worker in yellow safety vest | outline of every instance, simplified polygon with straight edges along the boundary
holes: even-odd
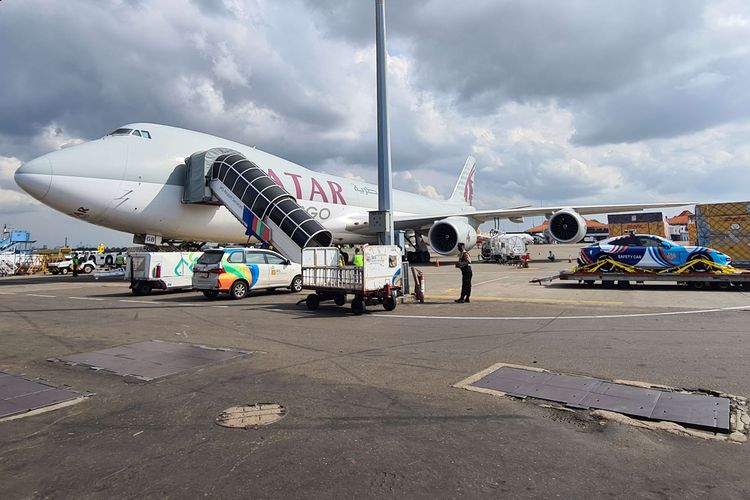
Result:
[[[353,265],[356,267],[363,267],[364,263],[364,258],[361,249],[357,248],[355,250],[355,254],[353,258]]]

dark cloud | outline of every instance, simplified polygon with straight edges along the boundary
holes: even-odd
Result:
[[[620,142],[635,142],[647,139],[674,137],[704,129],[750,116],[750,95],[746,90],[750,72],[750,61],[744,56],[729,58],[690,72],[656,79],[638,86],[633,86],[587,100],[586,111],[579,114],[576,121],[577,130],[573,139],[576,144],[587,145]]]
[[[750,116],[742,84],[746,71],[742,70],[723,86],[697,93],[680,87],[696,75],[712,71],[713,66],[726,65],[724,48],[707,25],[707,1],[695,0],[681,2],[642,0],[632,2],[556,1],[514,2],[482,0],[466,3],[445,1],[389,3],[389,32],[395,40],[390,49],[406,51],[413,58],[418,86],[452,96],[458,109],[467,116],[483,116],[510,101],[547,104],[552,101],[581,115],[576,142],[589,145],[674,136]],[[371,44],[372,34],[351,27],[372,24],[372,14],[357,1],[308,1],[329,36],[343,38],[359,44]],[[728,63],[747,66],[747,50]]]
[[[750,71],[750,9],[739,2],[640,0],[628,2],[572,1],[417,0],[387,2],[390,63],[389,88],[393,162],[397,186],[448,193],[467,154],[478,157],[477,199],[486,207],[544,202],[606,202],[664,198],[739,196],[750,154],[744,147],[750,105],[745,87]],[[74,140],[95,138],[126,122],[151,121],[204,131],[258,147],[312,168],[376,179],[374,32],[374,2],[358,0],[291,0],[285,3],[230,0],[69,0],[65,2],[26,1],[0,2],[0,158],[27,160]],[[13,192],[7,172],[0,194]],[[715,182],[717,176],[737,180],[728,186]],[[29,213],[46,208],[28,206]]]

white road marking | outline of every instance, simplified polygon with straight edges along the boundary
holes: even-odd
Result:
[[[227,308],[231,306],[223,305],[213,305],[209,307],[220,308]]]
[[[99,301],[101,301],[106,300],[102,298],[84,297],[77,297],[73,296],[71,297],[67,297],[68,299],[79,300]]]
[[[129,300],[126,300],[122,299],[124,300],[119,300],[119,302],[129,303],[146,304],[158,305],[159,304],[158,302],[150,301]]]
[[[4,292],[0,291],[0,295],[13,295],[16,293],[14,292]]]
[[[53,295],[37,294],[27,294],[27,295],[32,297],[51,298],[55,298],[57,297]]]
[[[742,310],[746,310],[750,311],[750,305],[708,309],[675,311],[668,312],[596,315],[558,316],[454,316],[404,315],[379,313],[371,314],[373,316],[386,318],[409,319],[415,319],[424,320],[428,319],[441,320],[489,320],[493,321],[500,320],[577,320],[600,319],[650,317],[686,315]]]
[[[501,277],[473,284],[473,286],[478,286],[489,283],[509,278],[509,276],[503,276]]]

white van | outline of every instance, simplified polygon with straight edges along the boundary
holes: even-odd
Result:
[[[301,266],[270,250],[246,248],[207,249],[194,265],[192,284],[193,288],[202,292],[207,298],[215,298],[221,293],[229,293],[232,298],[239,299],[244,298],[250,290],[260,289],[288,288],[293,292],[299,292],[302,288]]]

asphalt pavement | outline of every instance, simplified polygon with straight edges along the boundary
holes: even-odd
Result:
[[[531,278],[551,275],[571,265],[566,261],[533,263],[529,270],[491,264],[474,264],[474,290],[471,304],[453,304],[460,287],[460,273],[447,262],[425,267],[428,297],[425,304],[403,303],[390,313],[372,305],[364,316],[353,316],[348,308],[325,304],[314,313],[296,304],[305,294],[260,291],[241,301],[222,299],[211,301],[192,291],[133,297],[124,282],[79,276],[0,279],[0,370],[96,394],[77,405],[0,423],[0,472],[4,498],[278,498],[407,497],[414,498],[502,497],[527,498],[750,498],[750,444],[708,441],[596,419],[587,410],[561,411],[532,402],[476,393],[452,385],[494,364],[509,363],[607,379],[624,379],[750,396],[750,346],[747,327],[750,295],[736,291],[693,291],[666,284],[608,290],[560,282],[545,287],[528,283]],[[160,340],[248,351],[251,355],[146,382],[47,360],[149,340]],[[227,429],[214,422],[227,407],[255,403],[279,403],[287,408],[287,416],[270,426],[253,429]]]

